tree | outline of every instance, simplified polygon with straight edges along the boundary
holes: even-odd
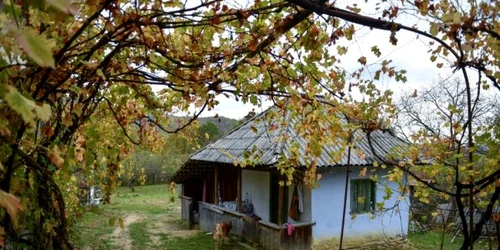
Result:
[[[67,231],[68,227],[67,210],[60,183],[70,183],[72,172],[83,164],[85,168],[100,167],[106,170],[105,182],[113,183],[120,168],[119,163],[128,149],[125,142],[116,148],[112,141],[129,139],[127,143],[138,144],[144,140],[153,126],[173,134],[185,128],[203,112],[217,106],[216,95],[226,95],[257,106],[259,96],[266,97],[282,109],[287,109],[292,118],[301,118],[304,124],[298,129],[302,136],[309,139],[307,147],[310,157],[304,179],[311,185],[317,177],[315,160],[322,145],[331,142],[331,138],[348,138],[351,130],[360,128],[365,130],[384,129],[381,118],[391,116],[394,110],[390,91],[380,92],[375,83],[384,76],[405,82],[405,70],[394,67],[388,59],[372,64],[376,67],[373,79],[365,74],[370,63],[365,55],[359,58],[360,69],[350,73],[338,66],[348,49],[340,43],[354,39],[360,26],[384,31],[390,43],[396,44],[400,32],[409,32],[429,40],[431,59],[439,68],[446,64],[462,74],[467,96],[467,122],[462,125],[469,151],[464,162],[466,169],[458,168],[454,182],[458,190],[455,196],[474,198],[474,194],[486,190],[498,180],[499,172],[493,172],[480,179],[475,179],[475,159],[470,70],[477,73],[480,87],[500,89],[498,82],[498,2],[472,1],[465,3],[444,1],[437,3],[426,1],[382,3],[374,6],[349,5],[344,8],[324,1],[296,0],[283,1],[259,0],[247,5],[221,1],[206,1],[192,6],[179,1],[122,1],[118,0],[56,1],[32,1],[11,1],[0,4],[0,27],[6,36],[1,36],[0,65],[0,126],[0,161],[4,170],[0,181],[1,195],[0,204],[7,212],[0,218],[7,242],[24,242],[29,245],[51,249],[72,248]],[[296,158],[281,158],[280,170],[290,178],[294,176]],[[465,240],[463,248],[471,246],[476,237],[477,228],[467,231],[467,221],[463,219]],[[341,127],[342,120],[334,118],[340,111],[355,118],[349,127]],[[191,120],[171,121],[168,117],[179,112],[192,114]],[[106,140],[106,127],[122,132],[123,137]],[[93,141],[100,146],[97,151],[77,141],[82,138],[86,141]],[[84,163],[76,159],[78,149],[87,148]],[[381,57],[381,49],[376,46],[370,48],[376,57]],[[320,126],[325,119],[335,125],[327,129]],[[345,149],[351,141],[347,139],[337,141]],[[159,93],[153,92],[152,85],[164,87]],[[486,162],[499,162],[493,154]],[[492,197],[497,197],[500,188],[497,184]],[[342,152],[332,152],[333,158],[341,157]],[[92,123],[102,125],[102,129],[93,129]],[[101,113],[114,119],[99,119]],[[414,15],[421,20],[411,19],[405,14]],[[401,167],[402,171],[411,172],[411,168]],[[356,98],[355,92],[362,95],[363,99]],[[371,16],[359,12],[377,13]],[[28,187],[20,190],[19,183]]]
[[[216,125],[211,122],[208,122],[200,126],[198,133],[198,142],[201,147],[205,146],[205,145],[218,139],[221,135],[220,136],[219,130]]]
[[[199,135],[198,126],[191,126],[175,134],[165,134],[155,129],[149,132],[148,137],[151,139],[140,145],[135,145],[131,147],[132,149],[121,164],[123,170],[120,178],[124,184],[128,185],[133,190],[134,185],[139,184],[155,185],[156,184],[167,184],[170,179],[173,175],[187,159],[189,155],[198,147],[198,141],[192,139]]]
[[[428,181],[432,181],[432,187],[421,184],[420,188],[416,190],[417,197],[426,203],[430,202],[430,192],[434,193],[436,198],[444,202],[454,202],[458,207],[463,201],[463,197],[456,195],[459,185],[450,185],[454,177],[465,181],[469,178],[467,174],[461,173],[460,168],[466,169],[467,161],[465,161],[468,150],[466,142],[468,140],[467,135],[463,131],[463,127],[469,120],[465,111],[469,105],[466,97],[467,89],[457,78],[451,80],[443,79],[413,93],[404,93],[398,103],[398,118],[397,127],[408,141],[416,146],[411,150],[420,151],[423,156],[423,162],[430,162],[428,166],[414,167],[414,173],[419,177]],[[483,162],[492,156],[491,152],[497,142],[496,135],[490,134],[499,114],[498,103],[498,96],[494,95],[490,96],[477,95],[472,98],[473,107],[472,111],[473,135],[476,142],[474,161],[474,177],[480,179],[487,177],[497,169],[496,163]],[[494,185],[484,187],[476,194],[473,206],[483,212],[483,218],[487,220],[491,215],[487,214],[487,208],[490,203],[484,201],[494,198]],[[463,209],[459,209],[459,213],[462,217],[466,216]],[[492,141],[484,141],[479,138],[487,138]],[[479,227],[483,225],[475,225],[475,229]],[[470,90],[478,91],[476,87]]]
[[[397,102],[398,112],[398,117],[395,126],[404,137],[410,142],[412,141],[411,136],[417,134],[420,130],[425,130],[429,136],[434,136],[448,140],[452,138],[457,138],[454,140],[464,140],[465,136],[461,138],[459,137],[461,130],[455,130],[452,126],[455,124],[465,124],[467,120],[466,114],[464,112],[467,108],[467,103],[466,90],[464,84],[457,78],[452,79],[441,79],[433,83],[418,90],[416,89],[411,93],[404,93]],[[478,133],[478,130],[487,126],[491,123],[499,112],[497,95],[494,94],[490,96],[480,95],[473,97],[474,108],[472,118],[474,133]],[[472,87],[472,91],[477,91],[477,87]]]

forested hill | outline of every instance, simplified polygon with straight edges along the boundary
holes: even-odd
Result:
[[[198,118],[200,125],[203,125],[207,123],[213,123],[218,129],[220,135],[222,136],[226,134],[236,127],[237,125],[241,124],[241,121],[239,120],[234,119],[225,117],[216,117],[218,118],[210,117],[202,117]]]

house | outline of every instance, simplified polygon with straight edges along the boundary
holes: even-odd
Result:
[[[279,185],[279,181],[284,179],[276,167],[279,156],[289,157],[291,141],[306,145],[306,141],[298,134],[294,125],[299,119],[292,119],[286,115],[272,115],[279,110],[273,107],[254,117],[218,140],[195,153],[188,160],[176,173],[171,180],[181,185],[181,195],[182,217],[192,223],[199,223],[200,229],[209,232],[219,220],[232,220],[233,228],[232,233],[250,241],[255,242],[266,249],[310,249],[314,244],[318,249],[322,245],[326,245],[326,249],[331,249],[338,243],[341,234],[347,169],[350,170],[345,213],[344,246],[358,246],[368,244],[397,241],[406,237],[408,226],[409,200],[407,195],[401,193],[399,184],[388,179],[387,175],[390,168],[374,167],[377,157],[390,155],[393,149],[404,146],[404,142],[388,132],[376,131],[371,133],[371,148],[368,144],[366,134],[359,129],[356,135],[359,139],[354,144],[354,148],[363,154],[351,154],[349,167],[346,153],[339,162],[332,162],[329,152],[339,149],[333,145],[324,145],[322,156],[318,158],[317,173],[322,175],[318,187],[310,188],[303,184],[300,177],[301,167],[297,168],[295,180],[290,186]],[[257,155],[253,165],[242,168],[240,163],[246,160],[251,151]],[[364,168],[379,180],[375,182],[368,176],[359,175]],[[288,140],[279,143],[278,137],[287,135]],[[282,126],[278,129],[272,129],[284,124],[283,120],[287,121],[286,126]],[[300,147],[302,156],[306,147]],[[304,159],[300,159],[301,164],[305,165]]]

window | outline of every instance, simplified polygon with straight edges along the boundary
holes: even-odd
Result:
[[[376,202],[375,199],[376,183],[369,179],[356,179],[351,181],[351,188],[350,197],[351,209],[351,213],[365,213],[374,211]]]

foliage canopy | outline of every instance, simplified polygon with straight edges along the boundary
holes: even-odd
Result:
[[[5,241],[56,249],[73,248],[67,233],[73,214],[74,173],[80,169],[89,174],[98,171],[109,188],[117,181],[121,162],[128,153],[130,145],[154,140],[154,127],[172,133],[183,130],[205,110],[212,110],[218,103],[216,96],[225,95],[257,106],[260,98],[266,98],[305,121],[300,130],[309,141],[308,148],[319,148],[330,138],[348,138],[353,130],[385,129],[394,110],[390,91],[380,92],[375,83],[382,77],[393,78],[397,81],[406,81],[405,70],[394,67],[388,59],[369,62],[365,56],[359,57],[359,69],[352,72],[345,71],[339,64],[349,49],[341,42],[353,40],[361,26],[381,31],[389,43],[396,45],[400,32],[409,32],[425,38],[430,48],[430,59],[439,68],[445,64],[460,73],[467,93],[466,123],[459,124],[468,152],[464,152],[452,142],[437,145],[454,148],[460,164],[454,165],[456,193],[447,193],[460,202],[466,196],[486,190],[494,190],[488,207],[498,199],[500,188],[497,153],[483,160],[491,165],[478,165],[475,159],[475,140],[498,145],[498,132],[474,133],[472,115],[474,107],[471,96],[471,85],[476,84],[478,96],[488,89],[500,90],[499,29],[498,16],[500,5],[499,1],[400,1],[390,2],[382,1],[372,4],[300,0],[258,0],[248,3],[209,0],[195,3],[187,1],[58,0],[14,1],[0,2],[0,44],[0,160],[2,169],[0,203],[6,212],[2,216],[2,231]],[[327,130],[320,127],[321,120],[338,112],[346,113],[353,120],[349,126],[340,126],[340,121],[330,121],[339,125]],[[315,150],[311,150],[305,181],[312,184],[316,178]],[[187,121],[173,121],[168,117],[179,112],[186,112],[193,116]],[[410,161],[400,164],[400,172],[410,173],[417,157],[410,157]],[[289,177],[296,164],[292,160],[279,164]],[[464,219],[465,248],[473,240]],[[377,66],[373,77],[366,73],[368,63]],[[381,57],[381,48],[375,46],[370,49],[376,57]],[[156,93],[151,86],[162,86],[162,90]],[[473,73],[477,76],[477,84],[468,76]],[[341,147],[350,147],[346,139]],[[362,100],[353,93],[361,93]]]

